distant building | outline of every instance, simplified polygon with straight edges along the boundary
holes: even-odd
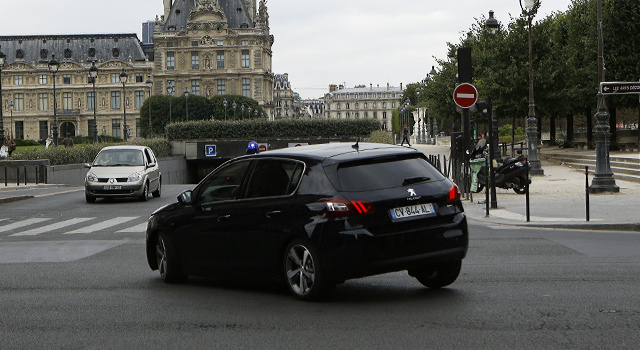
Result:
[[[139,110],[149,93],[149,87],[144,83],[152,71],[152,62],[147,61],[136,34],[97,34],[93,35],[46,35],[24,36],[0,36],[0,47],[6,55],[6,63],[2,71],[3,114],[5,118],[5,133],[19,139],[43,140],[52,134],[54,115],[53,75],[47,68],[53,54],[60,65],[55,77],[56,91],[56,111],[60,141],[68,134],[88,136],[92,135],[95,107],[98,134],[119,137],[123,137],[125,108],[127,115],[127,125],[132,137],[139,136]],[[94,61],[98,69],[95,95],[88,75],[89,69]],[[119,76],[124,68],[128,77],[124,92]]]
[[[349,119],[372,118],[381,122],[381,130],[392,130],[392,113],[396,108],[402,96],[402,86],[398,87],[392,87],[388,83],[386,87],[377,87],[360,85],[353,88],[345,88],[344,86],[334,85],[329,85],[329,92],[324,95],[325,116],[329,119]]]
[[[7,57],[2,73],[3,112],[6,134],[16,138],[42,140],[51,135],[54,115],[53,77],[47,65],[53,53],[61,64],[56,76],[56,110],[60,139],[67,134],[92,136],[95,107],[98,134],[123,137],[125,110],[128,129],[132,137],[140,137],[139,110],[149,93],[149,87],[144,83],[151,74],[153,82],[153,94],[166,95],[168,85],[174,86],[174,94],[181,95],[186,88],[191,94],[208,97],[225,94],[246,96],[255,99],[273,121],[273,94],[272,51],[273,37],[269,32],[269,17],[265,0],[247,0],[164,0],[164,14],[153,21],[144,23],[142,41],[134,34],[0,36],[0,47]],[[98,69],[95,97],[87,73],[94,61]],[[123,94],[119,76],[123,67],[129,76]]]
[[[306,99],[301,101],[303,106],[302,111],[303,117],[311,119],[321,119],[325,118],[325,112],[323,99]]]
[[[165,94],[169,85],[173,85],[176,94],[181,94],[187,88],[192,94],[208,97],[215,95],[241,95],[256,100],[273,121],[273,89],[274,79],[271,70],[273,37],[269,32],[269,18],[265,1],[261,0],[258,8],[255,0],[184,0],[178,1],[164,0],[164,15],[156,20],[153,37],[155,60],[153,77],[155,94]]]
[[[296,97],[291,88],[287,73],[282,74],[275,74],[274,77],[273,87],[274,105],[273,115],[276,120],[290,118],[295,118],[299,117],[295,103]]]

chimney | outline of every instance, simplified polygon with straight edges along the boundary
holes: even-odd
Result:
[[[171,9],[172,4],[172,0],[164,0],[164,18],[167,19],[168,19],[169,14]]]
[[[404,84],[400,83],[400,91],[403,91],[403,85]]]
[[[373,89],[373,86],[371,82],[370,84],[370,91],[374,90]]]

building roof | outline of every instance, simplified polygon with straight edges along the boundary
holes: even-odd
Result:
[[[29,64],[43,63],[49,61],[53,53],[58,61],[68,60],[77,62],[104,61],[115,59],[126,61],[145,61],[146,58],[136,34],[88,34],[84,35],[41,35],[19,36],[0,36],[0,45],[6,56],[7,64],[15,62],[23,62]]]
[[[330,92],[328,95],[348,94],[357,93],[374,93],[391,92],[402,93],[402,89],[399,87],[388,86],[384,87],[377,87],[367,86],[369,87],[364,87],[346,88]]]
[[[228,28],[255,28],[255,24],[252,19],[252,15],[248,12],[243,0],[216,0],[224,12],[228,23]],[[171,7],[170,13],[164,24],[164,30],[181,30],[186,28],[187,24],[187,20],[189,16],[191,8],[195,6],[195,0],[184,0],[180,1],[175,1]]]

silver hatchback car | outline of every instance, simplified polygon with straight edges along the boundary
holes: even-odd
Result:
[[[142,201],[147,201],[149,192],[155,197],[161,197],[161,175],[155,155],[150,148],[143,146],[110,146],[102,149],[98,154],[92,164],[85,164],[85,168],[89,168],[85,178],[85,194],[86,202],[93,203],[99,197],[137,197]]]

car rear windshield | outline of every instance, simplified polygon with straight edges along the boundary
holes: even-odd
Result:
[[[433,181],[439,181],[443,179],[443,175],[427,162],[428,161],[420,156],[412,155],[408,157],[389,157],[363,160],[341,164],[338,168],[337,173],[341,191],[355,192],[360,191],[366,191],[406,186],[418,183]]]

